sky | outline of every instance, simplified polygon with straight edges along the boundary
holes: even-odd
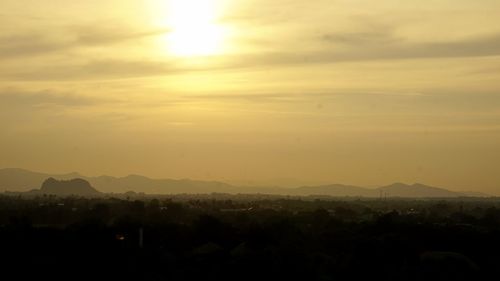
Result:
[[[78,1],[0,0],[0,167],[16,167],[51,173],[78,172],[88,175],[116,175],[140,174],[157,178],[186,178],[224,181],[289,179],[314,183],[338,183],[374,186],[398,182],[419,182],[455,190],[480,191],[500,195],[500,18],[500,0],[378,0],[276,0],[272,1],[258,0],[96,0]]]

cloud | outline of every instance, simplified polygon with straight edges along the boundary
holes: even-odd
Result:
[[[94,97],[89,97],[72,93],[62,93],[50,90],[28,91],[13,89],[4,89],[0,91],[1,107],[15,107],[19,106],[24,107],[34,107],[57,106],[72,107],[93,106],[112,101],[110,99],[106,99]]]
[[[358,92],[354,91],[346,92],[340,92],[330,91],[328,92],[300,92],[292,93],[288,92],[284,93],[248,93],[218,94],[190,95],[184,97],[185,99],[225,101],[241,101],[275,103],[300,103],[314,101],[322,101],[343,98],[361,97],[365,98],[372,97],[379,99],[386,97],[394,98],[395,97],[410,98],[423,96],[426,95],[421,93],[407,92]]]
[[[62,41],[57,42],[49,39],[38,33],[26,33],[24,34],[19,34],[1,37],[0,38],[0,58],[5,59],[37,55],[49,53],[58,51],[62,49],[67,48],[72,45],[68,42]]]
[[[403,42],[402,38],[395,37],[393,33],[386,30],[374,30],[370,31],[346,32],[329,33],[321,35],[321,41],[333,44],[339,44],[348,46],[352,47],[367,46],[364,44],[375,45],[383,45],[398,44]]]
[[[324,34],[319,40],[326,44],[322,49],[315,51],[292,52],[288,50],[236,56],[227,61],[232,61],[232,67],[236,68],[243,67],[254,67],[270,65],[317,64],[341,62],[351,62],[385,60],[422,59],[457,58],[500,56],[500,33],[492,34],[488,36],[469,38],[455,41],[441,42],[411,43],[386,33],[338,33],[336,34]]]
[[[365,33],[328,35],[323,37],[323,41],[330,44],[344,44],[348,46],[348,51],[334,52],[330,52],[319,56],[336,61],[365,60],[379,60],[402,59],[429,58],[457,58],[474,57],[493,56],[500,55],[500,32],[486,36],[467,38],[455,41],[414,43],[406,42],[402,39],[391,34],[383,33]]]
[[[257,37],[255,41],[266,47],[266,51],[247,53],[236,53],[213,58],[214,64],[200,64],[195,67],[179,66],[174,58],[168,60],[151,58],[135,60],[129,58],[119,59],[109,59],[115,54],[112,47],[98,59],[87,57],[72,57],[66,61],[58,60],[42,63],[34,63],[28,67],[4,67],[0,74],[0,81],[44,81],[126,79],[126,78],[159,76],[198,71],[238,70],[271,66],[308,65],[366,61],[418,59],[460,58],[494,56],[500,55],[500,33],[491,34],[487,36],[471,37],[453,41],[435,42],[411,42],[396,34],[396,25],[369,22],[354,31],[336,32],[324,32],[320,34],[298,34],[298,38],[308,38],[312,45],[318,46],[318,48],[303,50],[300,43],[292,41],[278,42]],[[131,40],[137,40],[151,36],[157,36],[169,30],[139,30],[116,24],[101,24],[79,25],[60,27],[54,31],[44,33],[33,31],[0,37],[0,59],[11,59],[51,54],[63,54],[67,51],[77,48],[88,48],[100,46],[109,46]],[[280,45],[273,48],[274,43]]]
[[[13,59],[21,57],[28,57],[49,54],[79,48],[111,45],[130,40],[135,40],[151,36],[157,36],[169,31],[166,29],[160,29],[143,31],[116,24],[112,25],[108,24],[104,27],[97,24],[92,25],[80,25],[61,27],[50,32],[42,31],[30,30],[7,35],[0,37],[0,59]]]
[[[338,34],[329,34],[321,37],[321,41],[328,45],[323,49],[318,51],[291,52],[283,51],[265,52],[254,54],[244,54],[228,55],[220,58],[224,61],[213,65],[209,64],[193,67],[179,66],[174,58],[167,61],[113,59],[93,60],[83,63],[68,62],[64,64],[45,66],[41,70],[33,67],[17,71],[8,69],[3,71],[1,80],[23,81],[28,80],[60,80],[117,79],[139,77],[146,77],[175,74],[186,72],[201,71],[234,70],[267,66],[325,64],[339,62],[352,62],[390,60],[420,59],[459,58],[496,56],[500,55],[500,34],[493,34],[489,36],[473,38],[447,42],[410,43],[389,34],[355,33],[342,33]],[[21,47],[17,52],[39,52],[55,50],[54,46],[41,44],[38,48],[31,49],[27,43],[25,48]],[[100,35],[86,40],[98,43],[102,40]],[[329,48],[329,46],[341,44],[342,48]],[[24,38],[25,42],[30,41]]]
[[[3,80],[18,81],[25,81],[48,80],[58,81],[71,80],[95,80],[118,79],[155,76],[175,73],[180,71],[173,63],[165,62],[145,61],[111,60],[94,60],[81,64],[64,64],[47,66],[42,69],[37,69],[26,71],[10,72],[6,72],[2,75]]]
[[[143,31],[139,31],[128,28],[121,26],[115,25],[111,26],[96,28],[96,26],[75,26],[69,29],[70,32],[76,32],[76,39],[74,43],[79,46],[86,46],[103,45],[112,44],[124,41],[142,38],[151,36],[155,36],[163,34],[169,31],[168,29],[162,29]]]

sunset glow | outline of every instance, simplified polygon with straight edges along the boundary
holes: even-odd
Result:
[[[168,22],[168,26],[171,30],[166,39],[166,43],[170,52],[174,55],[188,57],[213,55],[222,53],[225,36],[225,31],[223,27],[217,23],[217,4],[215,0],[170,0],[168,7],[168,13],[169,17]]]

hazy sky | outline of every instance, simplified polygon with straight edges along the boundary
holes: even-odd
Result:
[[[18,167],[47,172],[79,172],[90,175],[124,175],[133,173],[156,177],[211,179],[217,180],[291,178],[314,181],[375,186],[395,182],[421,182],[457,190],[479,190],[500,195],[500,0],[313,0],[174,0],[170,1],[94,0],[79,1],[55,0],[0,0],[0,167]]]

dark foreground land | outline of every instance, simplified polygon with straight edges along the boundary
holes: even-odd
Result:
[[[376,280],[498,280],[500,276],[500,201],[493,199],[416,200],[283,198],[248,196],[196,196],[131,199],[102,198],[98,199],[43,197],[27,199],[2,195],[0,199],[0,263],[3,280],[93,280]]]

